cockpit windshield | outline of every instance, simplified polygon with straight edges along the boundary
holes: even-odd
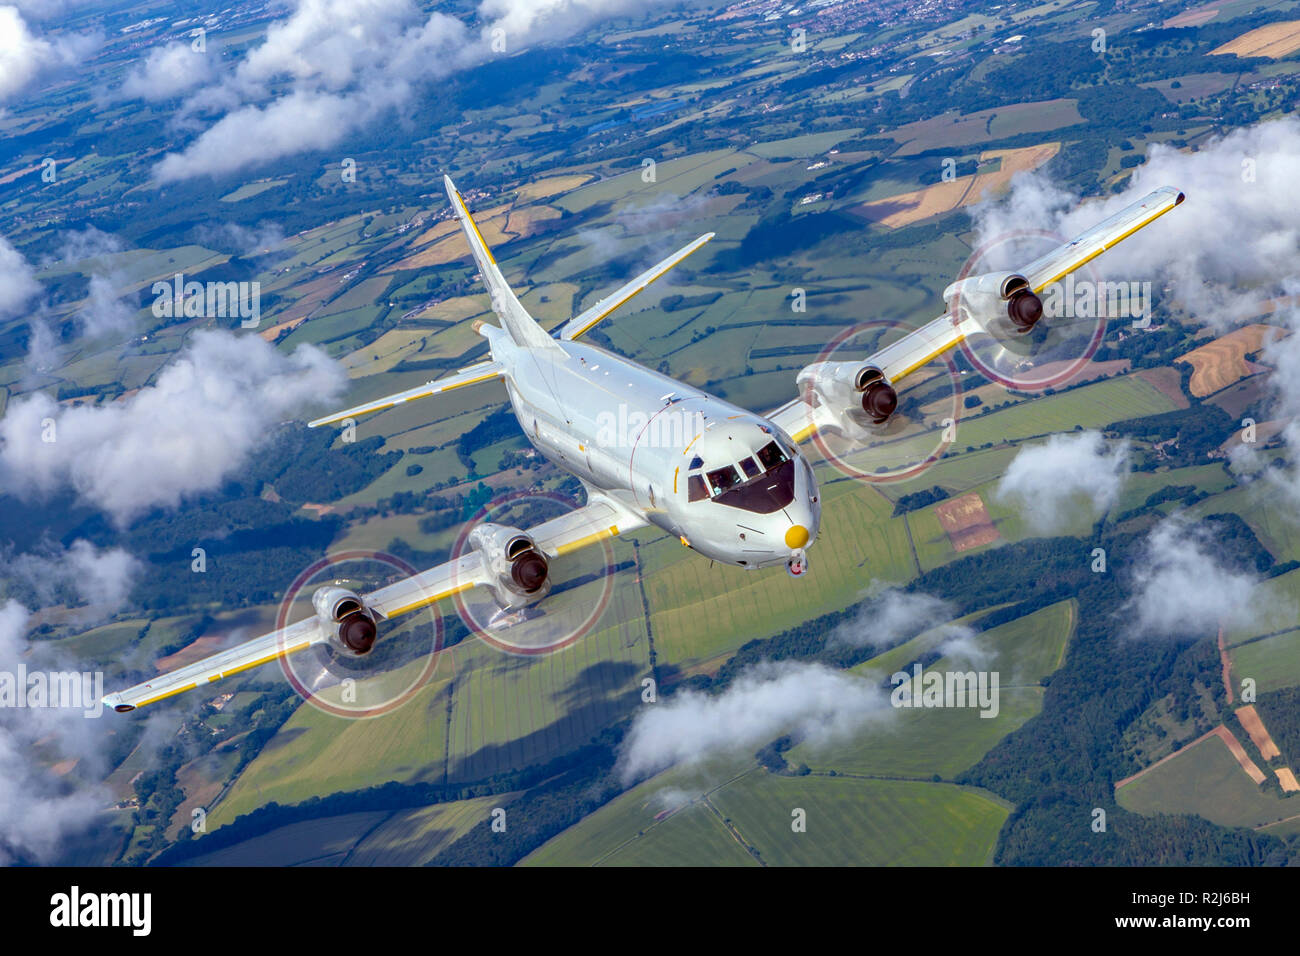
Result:
[[[758,461],[763,465],[764,470],[769,470],[787,460],[788,457],[776,442],[771,441],[757,452]]]
[[[736,467],[732,465],[711,471],[706,474],[707,481],[712,495],[715,496],[741,483],[742,479]]]
[[[726,505],[757,513],[770,513],[788,505],[793,500],[795,470],[793,461],[784,449],[775,441],[770,441],[751,456],[742,457],[738,465],[728,465],[708,471],[702,475],[698,472],[687,475],[688,500],[692,502],[708,498]],[[691,463],[691,470],[704,467],[704,461],[697,454]]]

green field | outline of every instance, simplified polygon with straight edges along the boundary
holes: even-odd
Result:
[[[251,840],[186,861],[185,865],[216,866],[259,866],[338,865],[360,840],[387,816],[385,812],[369,811],[312,820],[286,826]]]
[[[555,653],[531,656],[508,655],[473,638],[440,653],[436,678],[396,711],[358,721],[335,716],[306,705],[299,708],[209,815],[209,826],[217,827],[271,800],[290,805],[316,794],[365,788],[389,781],[469,782],[540,763],[580,746],[613,720],[630,713],[640,700],[640,680],[649,673],[644,617],[636,590],[614,587],[612,599],[593,633]],[[598,597],[602,586],[594,582],[571,593],[563,607],[587,608]]]
[[[1117,802],[1124,808],[1140,814],[1181,813],[1197,815],[1224,826],[1257,826],[1278,821],[1300,812],[1300,800],[1280,798],[1264,791],[1247,776],[1221,739],[1213,737],[1179,752],[1177,756],[1116,791]]]
[[[785,777],[754,769],[656,823],[657,805],[644,805],[653,780],[620,798],[528,856],[524,865],[748,865],[754,862],[778,866],[801,865],[981,865],[990,862],[996,836],[1009,811],[978,791],[942,784],[824,776]],[[792,831],[795,809],[806,811],[806,832]]]
[[[1230,650],[1233,682],[1239,687],[1242,679],[1249,678],[1255,680],[1257,692],[1265,692],[1300,685],[1300,629],[1294,629],[1277,635],[1240,644]]]
[[[817,747],[802,743],[785,754],[791,764],[805,763],[814,770],[848,772],[878,776],[928,779],[935,774],[950,780],[976,763],[1003,737],[1024,724],[1042,709],[1043,688],[1038,683],[1059,667],[1074,627],[1075,605],[1067,600],[981,633],[976,644],[991,655],[977,664],[941,658],[926,669],[944,671],[986,670],[999,672],[999,712],[989,719],[973,708],[930,709],[922,708],[899,709],[893,721],[862,730],[850,740]],[[854,668],[857,673],[884,680],[943,639],[930,632]]]

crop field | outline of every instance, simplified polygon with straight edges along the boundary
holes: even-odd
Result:
[[[665,568],[647,577],[645,585],[659,660],[678,664],[709,659],[755,638],[769,636],[805,620],[810,606],[828,611],[852,604],[874,580],[902,584],[915,575],[902,518],[889,518],[890,509],[880,496],[866,492],[857,482],[845,482],[824,487],[822,529],[810,555],[815,571],[804,580],[791,579],[781,567],[752,571],[711,565],[697,555],[686,554],[678,541],[664,538],[643,549],[652,565]],[[684,558],[664,567],[664,559],[652,553],[656,549],[680,552]]]
[[[710,800],[768,865],[830,865],[931,866],[987,864],[1007,810],[984,794],[946,784],[857,779],[849,777],[784,777],[755,770],[710,795]],[[807,832],[792,832],[792,806],[807,811]]]
[[[1256,681],[1257,691],[1261,693],[1288,687],[1300,686],[1300,630],[1292,629],[1280,634],[1239,644],[1231,649],[1230,656],[1233,680],[1237,684],[1246,677]]]
[[[1180,360],[1190,364],[1194,370],[1188,387],[1193,396],[1202,397],[1218,392],[1242,378],[1260,371],[1261,367],[1247,360],[1245,355],[1258,352],[1281,335],[1281,330],[1272,326],[1257,324],[1236,329],[1185,354]]]
[[[216,827],[270,800],[295,804],[310,795],[373,786],[390,780],[471,781],[544,761],[587,742],[598,730],[640,704],[640,680],[650,672],[639,595],[625,587],[614,587],[612,601],[591,634],[554,653],[531,656],[509,655],[474,638],[441,653],[435,678],[402,706],[381,716],[358,720],[337,717],[308,706],[300,707],[209,816],[209,825]],[[566,605],[586,607],[600,586],[592,583],[566,599]]]
[[[896,229],[988,199],[1006,189],[1013,175],[1038,168],[1054,157],[1060,148],[1060,143],[1054,142],[1030,147],[985,152],[980,155],[980,163],[998,167],[992,170],[937,183],[920,190],[901,193],[863,204],[855,211],[872,221]]]
[[[1195,517],[1218,512],[1231,512],[1239,515],[1255,532],[1261,542],[1279,562],[1300,559],[1300,527],[1284,513],[1275,508],[1268,507],[1268,491],[1256,487],[1242,486],[1229,489],[1192,507],[1188,512]]]
[[[1243,621],[1224,628],[1224,639],[1227,647],[1232,648],[1256,637],[1289,629],[1295,626],[1297,613],[1300,609],[1300,568],[1262,582],[1252,595],[1252,613]]]
[[[364,835],[384,819],[387,814],[379,811],[368,811],[301,822],[276,829],[256,840],[251,840],[187,861],[185,865],[208,866],[288,866],[309,864],[318,865],[337,865]]]
[[[1215,49],[1210,53],[1225,55],[1231,54],[1240,57],[1265,56],[1276,59],[1284,57],[1300,48],[1300,20],[1271,24],[1250,31]]]
[[[427,864],[436,855],[473,827],[488,819],[494,808],[507,806],[514,795],[500,794],[397,812],[364,836],[353,848],[346,861],[347,865],[364,866],[418,866]]]
[[[979,791],[943,784],[818,775],[787,777],[753,769],[668,815],[654,796],[665,786],[660,777],[643,783],[544,845],[523,861],[525,865],[754,865],[799,865],[816,861],[823,865],[979,865],[987,863],[1007,809]],[[792,832],[792,806],[806,810],[807,832]],[[681,779],[681,773],[669,773],[667,780]]]
[[[1197,815],[1225,826],[1261,826],[1300,813],[1300,802],[1281,798],[1261,790],[1243,771],[1222,740],[1216,736],[1211,736],[1194,745],[1184,748],[1175,756],[1117,790],[1116,799],[1124,808],[1140,814],[1167,813],[1185,813]]]
[[[976,708],[900,708],[886,724],[866,728],[849,740],[817,748],[803,743],[786,754],[792,764],[803,762],[815,770],[925,779],[937,774],[949,780],[979,761],[997,741],[1026,722],[1041,709],[1043,689],[1038,682],[1059,667],[1074,626],[1074,603],[1066,600],[978,635],[977,646],[990,657],[980,662],[979,669],[999,673],[1000,704],[996,717],[983,717]],[[895,670],[915,659],[936,643],[934,637],[923,636],[854,668],[855,672],[875,680],[888,681]],[[971,662],[941,658],[926,669],[942,671],[971,669]]]

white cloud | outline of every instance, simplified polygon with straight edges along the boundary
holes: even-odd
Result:
[[[207,246],[242,257],[254,257],[278,250],[284,245],[285,237],[282,229],[276,223],[264,222],[252,228],[233,223],[223,223],[201,226],[196,233],[198,241]]]
[[[58,256],[49,256],[41,265],[67,264],[90,276],[86,297],[78,306],[74,316],[79,334],[93,340],[119,339],[134,331],[136,308],[118,297],[117,288],[128,283],[126,277],[116,270],[114,256],[123,250],[121,242],[114,236],[91,227],[70,234],[62,241]],[[28,365],[38,371],[48,371],[60,363],[59,343],[49,321],[50,308],[47,302],[30,317],[31,337],[29,342]]]
[[[19,8],[11,4],[0,5],[0,104],[11,101],[43,77],[59,69],[71,66],[82,60],[90,52],[94,41],[79,35],[47,39],[35,33],[28,24]]]
[[[154,102],[170,100],[212,80],[215,74],[212,58],[217,55],[216,50],[200,52],[194,50],[188,40],[155,48],[142,63],[128,74],[119,91],[122,96]]]
[[[490,39],[492,30],[502,30],[508,45],[513,38],[526,39],[530,42],[559,39],[572,34],[598,20],[644,10],[646,6],[620,0],[483,0],[479,7],[479,17],[490,21],[490,26],[484,28],[484,34]]]
[[[90,339],[114,338],[130,333],[134,327],[134,309],[118,297],[113,280],[103,275],[93,275],[90,279],[87,298],[77,313],[82,333]]]
[[[1069,238],[1162,185],[1179,187],[1188,198],[1181,206],[1124,241],[1121,250],[1100,256],[1091,267],[1107,278],[1152,282],[1156,295],[1165,282],[1175,283],[1174,295],[1201,321],[1220,328],[1253,314],[1255,304],[1284,278],[1295,276],[1300,254],[1300,191],[1293,185],[1300,180],[1300,119],[1288,117],[1233,131],[1192,152],[1154,143],[1123,193],[1078,207],[1076,199],[1055,186],[1046,172],[1016,176],[1008,198],[980,205],[973,210],[980,245],[1025,229],[1047,229]],[[1004,268],[1019,265],[1012,245],[1000,250],[1008,255],[989,263]]]
[[[926,631],[933,631],[932,637],[938,642],[971,636],[973,632],[964,625],[951,623],[958,614],[951,604],[924,592],[910,592],[887,586],[868,594],[853,619],[837,627],[828,640],[829,644],[844,644],[856,647],[869,646],[883,649],[902,643]]]
[[[296,91],[265,106],[248,105],[227,114],[182,152],[167,154],[154,168],[154,179],[163,183],[205,175],[218,176],[298,152],[328,148],[356,129],[366,116],[348,97],[334,94]]]
[[[304,345],[286,358],[258,336],[209,331],[197,333],[191,345],[159,373],[155,382],[120,402],[64,408],[43,392],[11,401],[0,425],[0,486],[11,492],[31,497],[69,484],[86,502],[107,512],[120,525],[153,506],[175,506],[188,495],[215,488],[262,444],[274,424],[317,404],[332,401],[341,390],[344,376],[339,366],[318,349]],[[51,421],[54,441],[45,441]]]
[[[1115,504],[1128,472],[1129,449],[1126,442],[1109,447],[1099,431],[1085,431],[1079,433],[1054,435],[1041,444],[1023,446],[1009,465],[995,492],[996,500],[1014,503],[1032,528],[1039,533],[1051,533],[1067,528],[1082,509],[1094,520]]]
[[[70,591],[93,607],[101,615],[110,614],[124,606],[131,587],[141,568],[140,562],[122,548],[96,549],[92,543],[84,539],[76,539],[66,550],[51,545],[38,551],[9,557],[6,563],[11,576],[29,587],[43,606],[55,603],[63,591]]]
[[[887,719],[893,712],[886,692],[865,679],[818,664],[783,662],[759,664],[740,676],[721,694],[712,695],[686,690],[640,712],[625,737],[617,766],[625,784],[676,765],[694,766],[716,757],[748,754],[783,734],[792,733],[816,746],[848,736],[869,722]]]
[[[225,83],[196,91],[184,105],[177,124],[188,127],[195,116],[217,112],[225,114],[181,151],[166,155],[154,168],[154,179],[162,183],[202,176],[220,176],[296,153],[331,148],[383,115],[408,108],[417,87],[504,55],[513,55],[533,44],[564,38],[600,18],[640,9],[628,3],[578,0],[487,0],[478,7],[479,34],[475,36],[464,22],[436,11],[426,17],[411,0],[300,0],[289,16],[269,26],[264,42],[250,50]],[[272,97],[272,87],[287,82],[290,90]],[[504,51],[494,44],[504,38]]]
[[[1206,526],[1189,524],[1180,518],[1167,518],[1154,527],[1145,540],[1133,572],[1131,596],[1126,608],[1130,615],[1129,628],[1138,637],[1198,636],[1214,632],[1220,624],[1227,628],[1243,627],[1259,620],[1271,610],[1261,605],[1255,575],[1226,569],[1216,558],[1216,544]]]
[[[47,863],[54,859],[65,836],[89,828],[109,798],[100,785],[82,784],[71,791],[36,757],[39,752],[50,760],[95,764],[104,752],[104,734],[100,720],[88,719],[80,708],[24,708],[0,707],[0,864],[12,863],[15,857]],[[24,637],[29,619],[28,611],[12,599],[0,606],[0,671],[15,674],[25,667],[29,673],[41,667]],[[95,780],[102,767],[82,776]]]
[[[19,313],[40,291],[40,284],[36,281],[32,267],[18,250],[4,238],[0,236],[0,318],[10,317]]]

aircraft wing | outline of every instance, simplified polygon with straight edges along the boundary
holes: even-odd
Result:
[[[572,340],[585,333],[620,306],[632,298],[670,270],[714,237],[714,232],[703,235],[654,266],[648,269],[565,324],[560,330],[559,337],[563,340]]]
[[[895,382],[960,343],[970,329],[945,313],[889,344],[861,363],[879,367],[890,382]],[[781,428],[798,444],[820,430],[836,421],[832,410],[825,406],[813,407],[807,400],[807,396],[801,395],[768,414],[767,418]]]
[[[241,672],[325,641],[327,637],[318,620],[313,616],[282,629],[268,633],[184,667],[163,674],[123,691],[105,695],[104,703],[120,712],[126,712]]]
[[[1038,292],[1086,264],[1182,202],[1185,195],[1174,187],[1162,187],[1024,266],[1013,271],[1025,276],[1034,290]],[[951,313],[945,313],[885,346],[860,364],[878,367],[890,383],[895,383],[959,344],[968,336],[982,330],[972,318],[959,319]],[[766,416],[789,434],[794,441],[801,442],[835,421],[834,411],[824,406],[814,408],[803,394]]]
[[[250,669],[315,645],[331,641],[331,628],[315,615],[122,691],[105,695],[104,703],[119,712],[126,712]],[[479,551],[471,551],[456,559],[361,596],[363,603],[380,622],[429,606],[456,593],[489,583],[491,573]],[[642,518],[599,495],[593,495],[587,505],[540,524],[527,532],[549,558],[556,558],[645,525]]]
[[[450,376],[392,395],[353,407],[309,422],[307,427],[317,427],[338,422],[361,415],[390,408],[409,401],[426,397],[474,384],[499,378],[505,370],[499,362],[486,361],[468,367]]]
[[[1079,268],[1183,202],[1185,195],[1174,187],[1166,186],[1153,191],[1143,198],[1104,220],[1069,242],[1063,244],[1028,264],[1018,271],[1027,278],[1035,292],[1040,292],[1046,287]]]

